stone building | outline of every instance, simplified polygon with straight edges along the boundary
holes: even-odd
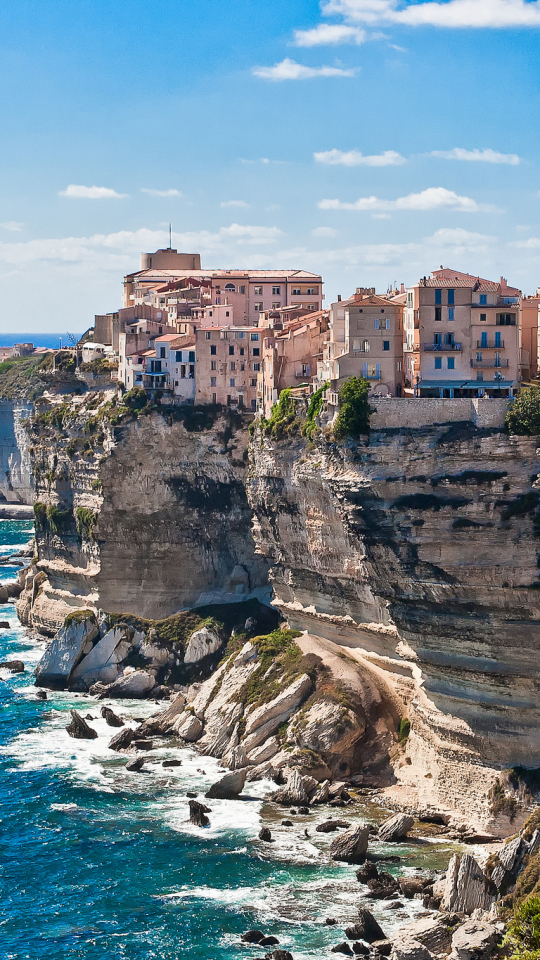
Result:
[[[195,402],[232,405],[254,412],[257,406],[257,377],[261,369],[262,330],[255,327],[224,326],[220,328],[198,328],[195,333],[197,357]]]
[[[271,409],[283,389],[297,386],[304,382],[311,382],[317,371],[317,363],[322,359],[324,343],[328,339],[329,321],[329,310],[306,315],[282,329],[280,323],[274,329],[270,328],[262,330],[262,368],[258,375],[257,408],[266,417],[270,416]]]

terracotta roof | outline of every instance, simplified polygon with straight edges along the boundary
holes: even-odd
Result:
[[[444,277],[426,278],[425,283],[423,278],[419,282],[420,287],[455,288],[471,288],[483,292],[490,292],[497,293],[500,289],[500,283],[493,281],[484,280],[470,276],[457,275],[451,278]]]
[[[169,347],[176,349],[182,349],[196,345],[196,337],[192,335],[182,335],[172,340]]]
[[[321,275],[301,270],[286,270],[282,269],[270,270],[240,270],[234,269],[228,270],[218,269],[196,270],[150,269],[125,275],[130,278],[135,278],[139,281],[149,281],[153,279],[157,282],[191,277],[195,279],[202,278],[225,280],[237,278],[258,279],[267,279],[278,278],[303,281],[312,281],[322,282]]]

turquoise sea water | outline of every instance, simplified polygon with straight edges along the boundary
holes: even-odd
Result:
[[[263,801],[272,785],[252,784],[246,801],[209,801],[211,828],[202,831],[188,825],[187,789],[202,793],[217,778],[218,762],[169,744],[150,753],[147,773],[125,773],[126,758],[106,749],[113,732],[99,716],[99,704],[91,698],[52,692],[46,702],[37,701],[31,675],[46,643],[18,625],[13,606],[0,607],[0,620],[10,620],[10,631],[0,630],[0,660],[17,658],[26,662],[26,674],[16,677],[0,669],[0,829],[0,960],[207,960],[264,956],[264,949],[239,944],[240,933],[254,926],[276,936],[297,960],[335,956],[329,948],[343,939],[343,927],[354,920],[365,890],[356,882],[354,867],[329,863],[324,853],[333,835],[315,834],[315,825],[337,811],[323,808],[305,817],[293,817],[294,828],[281,827],[281,819],[289,814]],[[404,860],[391,871],[414,872],[416,867],[445,867],[451,850],[448,843],[398,847]],[[72,740],[65,731],[70,706],[92,715],[100,737],[93,741]],[[31,536],[31,523],[0,520],[0,555],[6,555]],[[385,911],[380,903],[373,908],[387,932],[423,909],[418,901],[404,901],[404,910]],[[111,706],[125,717],[144,717],[156,711],[156,704],[117,701]],[[277,841],[269,846],[256,840],[262,821],[269,825]],[[372,809],[357,808],[337,813],[352,820],[373,815]],[[182,767],[165,769],[160,765],[165,757],[182,758]],[[0,567],[0,579],[12,579],[15,569]],[[328,916],[339,920],[334,928],[323,924]],[[396,854],[396,847],[376,851]]]

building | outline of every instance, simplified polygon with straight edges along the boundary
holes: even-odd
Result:
[[[144,367],[140,358],[145,351],[152,348],[157,337],[164,334],[178,335],[175,328],[153,320],[137,319],[125,324],[124,332],[118,333],[118,353],[119,359],[118,380],[124,384],[127,390],[136,385],[142,385],[142,374]]]
[[[337,394],[344,381],[354,375],[371,381],[371,393],[380,396],[401,396],[403,375],[403,295],[383,297],[371,293],[367,295],[360,288],[350,299],[333,303],[330,310],[330,337],[324,348],[323,357],[317,366],[317,384],[330,383],[328,398],[330,404],[337,404]]]
[[[322,309],[322,276],[300,270],[237,270],[195,269],[172,266],[159,266],[162,262],[161,257],[156,264],[156,254],[144,254],[144,264],[152,264],[124,277],[124,308],[150,306],[165,312],[171,309],[171,318],[178,311],[179,301],[199,299],[201,305],[228,305],[233,308],[235,325],[259,325],[260,314],[286,306],[303,305],[310,313]],[[185,291],[194,291],[198,285],[197,297],[189,295]]]
[[[261,352],[263,332],[259,328],[253,327],[224,326],[220,328],[197,328],[196,333],[196,350],[197,354],[196,377],[196,402],[229,405],[255,412],[257,405],[257,377],[261,370]]]
[[[522,381],[528,381],[539,376],[539,327],[540,289],[539,287],[534,295],[529,297],[523,297],[521,301],[520,322],[520,354]]]
[[[298,386],[306,381],[310,383],[317,372],[317,363],[322,360],[324,344],[328,337],[330,311],[319,311],[312,314],[308,314],[298,320],[287,325],[285,329],[262,329],[262,368],[258,374],[257,395],[257,408],[267,419],[270,415],[271,409],[283,389]]]
[[[130,324],[144,320],[152,321],[155,325],[156,334],[164,333],[168,329],[167,325],[166,312],[155,308],[150,304],[142,304],[137,307],[132,306],[104,315],[96,315],[94,321],[94,340],[112,346],[115,352],[119,353],[119,334],[125,331]]]
[[[413,384],[415,395],[429,397],[513,396],[519,386],[520,374],[519,351],[519,318],[521,293],[517,288],[509,287],[503,277],[498,283],[453,270],[440,268],[407,291],[407,310],[410,298],[414,312],[418,311],[419,369]]]
[[[193,402],[195,398],[196,358],[196,340],[194,336],[179,336],[175,333],[155,338],[153,348],[143,353],[140,357],[132,358],[137,360],[137,367],[141,367],[142,379],[139,383],[152,397],[165,396],[169,402],[178,403]]]

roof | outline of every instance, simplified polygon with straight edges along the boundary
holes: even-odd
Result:
[[[390,306],[395,306],[395,301],[376,295],[370,295],[362,297],[358,297],[356,294],[346,302],[352,305],[366,305],[381,306],[385,307]]]
[[[150,269],[126,275],[127,277],[150,282],[153,278],[156,283],[160,280],[167,281],[183,278],[191,278],[196,279],[200,278],[233,279],[291,279],[322,282],[321,275],[301,270],[288,270],[284,269],[268,270],[241,270],[233,269],[229,270],[221,269],[193,270]]]
[[[505,380],[482,381],[474,380],[470,381],[456,380],[442,380],[420,380],[416,386],[421,389],[439,389],[437,388],[449,389],[499,388],[503,389],[514,385],[515,381]]]
[[[173,338],[170,344],[170,347],[176,349],[184,349],[196,345],[196,337],[193,335],[184,335],[180,336]]]
[[[433,276],[425,278],[421,278],[418,284],[419,286],[434,287],[457,288],[457,287],[472,288],[476,291],[498,293],[502,295],[518,295],[522,292],[517,288],[506,285],[506,281],[492,281],[459,271],[455,271],[448,268],[441,268],[441,270],[432,271]]]
[[[156,337],[155,340],[156,343],[167,342],[169,342],[175,339],[178,335],[177,333],[172,333],[174,334],[167,334]]]

